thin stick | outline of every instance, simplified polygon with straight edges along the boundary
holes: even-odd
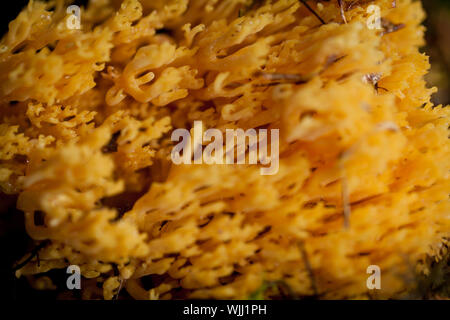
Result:
[[[349,198],[349,192],[348,187],[347,180],[345,176],[344,170],[345,169],[341,168],[342,172],[343,175],[341,179],[342,197],[343,204],[344,222],[344,227],[345,229],[349,229],[350,225],[351,207],[350,201]]]
[[[305,265],[305,267],[308,273],[309,278],[310,278],[312,290],[313,290],[314,296],[318,296],[318,291],[315,279],[312,268],[309,261],[306,250],[304,246],[303,242],[300,241],[299,244],[298,243]]]
[[[307,1],[301,0],[299,1],[312,13],[316,16],[323,25],[326,24],[324,20],[305,2]]]
[[[113,301],[114,300],[118,300],[119,298],[120,292],[123,286],[124,280],[123,278],[120,278],[120,284],[117,290],[116,296],[115,294]]]
[[[343,0],[338,0],[338,2],[340,9],[341,16],[345,24],[347,24],[347,21],[345,16],[344,7]]]
[[[48,240],[44,241],[38,245],[31,251],[30,256],[21,263],[20,262],[17,266],[13,267],[12,271],[14,272],[20,269],[30,262],[38,253],[40,250],[48,244]]]
[[[346,173],[343,161],[347,158],[354,152],[357,145],[363,141],[365,141],[361,137],[360,140],[352,145],[351,147],[342,153],[339,157],[339,168],[341,175],[341,193],[343,205],[344,223],[344,228],[348,229],[350,226],[351,206],[350,199],[350,194],[347,180]],[[367,135],[373,134],[378,132],[385,131],[398,132],[399,130],[398,126],[393,122],[387,121],[378,123],[376,127],[370,132]],[[364,137],[367,138],[367,136]]]
[[[282,80],[293,82],[301,82],[309,80],[308,77],[296,74],[273,73],[260,72],[254,73],[256,74],[254,75],[258,77],[262,77],[265,79],[273,81]]]

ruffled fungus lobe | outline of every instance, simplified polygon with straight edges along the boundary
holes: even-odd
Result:
[[[371,297],[366,285],[368,265],[380,265],[383,285],[377,297],[393,297],[409,288],[403,277],[411,268],[426,272],[418,262],[428,255],[436,255],[450,231],[449,176],[449,108],[430,104],[430,95],[437,89],[427,88],[423,77],[429,68],[428,58],[417,49],[423,44],[423,11],[419,2],[410,0],[340,1],[306,1],[316,16],[298,0],[249,1],[235,0],[159,0],[93,1],[81,11],[81,31],[66,28],[66,3],[61,0],[52,5],[34,0],[19,14],[0,43],[0,191],[18,196],[17,207],[25,213],[26,229],[39,248],[39,261],[34,257],[16,271],[16,276],[29,276],[77,263],[85,277],[90,279],[83,288],[83,298],[116,298],[122,287],[136,299],[207,298],[247,298],[265,283],[283,283],[293,297],[350,298]],[[260,176],[258,166],[239,165],[171,165],[171,131],[178,128],[190,128],[195,120],[202,121],[205,128],[231,129],[268,128],[280,129],[280,169],[276,176]],[[383,30],[371,30],[366,26],[368,4],[381,7]],[[96,281],[105,281],[101,290]]]

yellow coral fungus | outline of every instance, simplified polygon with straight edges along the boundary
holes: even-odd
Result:
[[[366,298],[370,293],[366,285],[368,265],[380,266],[384,283],[377,297],[391,298],[409,289],[403,277],[413,265],[418,271],[425,256],[434,255],[450,232],[449,173],[450,165],[449,108],[431,105],[430,98],[435,89],[426,87],[423,77],[429,68],[428,57],[419,52],[424,32],[421,3],[409,0],[346,1],[341,9],[335,1],[308,1],[310,7],[322,18],[323,23],[299,0],[244,1],[240,0],[124,0],[91,1],[81,12],[81,30],[67,28],[66,1],[47,2],[31,1],[11,24],[0,44],[0,191],[18,196],[17,208],[24,212],[27,233],[42,247],[38,256],[16,271],[16,276],[30,276],[78,264],[84,277],[94,279],[83,286],[83,298],[113,298],[123,286],[135,299],[208,298],[248,298],[266,282],[283,281],[295,297],[314,295],[324,298]],[[280,172],[271,176],[261,176],[257,165],[173,165],[169,157],[174,144],[169,135],[177,127],[190,130],[197,119],[208,129],[263,128],[280,130]],[[383,31],[367,27],[368,5],[378,5],[383,19]],[[148,289],[142,279],[158,276],[160,282]],[[53,286],[47,278],[35,287]],[[100,293],[96,283],[104,283]]]

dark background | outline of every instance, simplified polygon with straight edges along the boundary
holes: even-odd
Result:
[[[425,23],[427,30],[426,36],[427,46],[422,49],[430,56],[431,68],[431,72],[425,77],[430,85],[439,87],[439,90],[433,97],[434,104],[441,104],[446,105],[450,104],[450,0],[425,0],[421,2],[427,12],[427,19]]]
[[[0,193],[0,281],[1,285],[0,298],[25,300],[34,299],[32,300],[52,299],[56,298],[56,292],[40,292],[30,289],[25,278],[16,279],[12,270],[12,266],[18,259],[22,258],[25,252],[30,252],[33,248],[32,241],[26,235],[23,225],[23,214],[15,209],[16,197],[12,196],[6,196]],[[426,40],[428,45],[421,49],[429,55],[432,66],[431,71],[426,78],[430,86],[436,86],[440,89],[433,97],[433,103],[438,104],[450,104],[450,0],[424,0],[422,2],[428,14],[425,24],[427,28]],[[8,23],[16,17],[20,11],[29,2],[26,0],[12,0],[2,3],[0,30],[2,36],[8,31]],[[52,270],[50,274],[56,285],[63,287],[66,276],[63,270]],[[73,2],[78,5],[84,5],[88,2],[82,0]]]

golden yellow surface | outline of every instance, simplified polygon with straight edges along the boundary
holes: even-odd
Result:
[[[294,296],[318,295],[322,298],[368,298],[366,267],[380,265],[383,285],[376,297],[389,298],[409,289],[404,276],[413,270],[427,272],[419,261],[438,252],[450,233],[449,172],[450,167],[449,108],[430,104],[430,95],[437,89],[427,88],[423,77],[429,68],[428,58],[418,50],[423,44],[424,14],[419,1],[400,0],[359,1],[345,11],[345,24],[336,1],[311,1],[307,2],[327,24],[323,24],[297,0],[257,1],[231,0],[129,0],[123,1],[93,0],[81,12],[81,30],[67,29],[66,2],[31,2],[11,24],[0,45],[0,188],[3,193],[18,195],[17,208],[24,211],[27,232],[38,244],[47,239],[49,244],[39,251],[40,264],[36,258],[15,273],[19,276],[30,276],[74,264],[80,265],[83,275],[90,280],[83,283],[83,298],[113,298],[122,286],[136,299],[207,298],[247,298],[266,282],[283,281]],[[261,128],[280,129],[280,171],[274,176],[261,176],[257,165],[172,165],[170,158],[172,129],[191,128],[194,120],[202,120],[206,129]],[[384,31],[368,29],[366,6],[378,4],[385,22]],[[159,274],[162,283],[148,291],[143,287],[142,277]],[[53,286],[47,277],[34,287]],[[351,213],[345,222],[344,211]]]

